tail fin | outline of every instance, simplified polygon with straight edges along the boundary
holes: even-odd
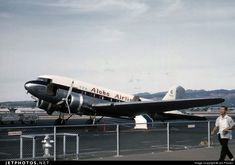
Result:
[[[183,99],[185,94],[185,89],[183,87],[179,86],[174,86],[170,88],[170,89],[167,93],[162,100],[170,100]]]

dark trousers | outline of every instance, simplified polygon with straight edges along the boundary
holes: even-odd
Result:
[[[221,139],[220,134],[218,134],[218,138],[220,143],[222,147],[221,149],[221,153],[220,156],[219,161],[224,161],[224,160],[226,156],[227,154],[230,159],[234,158],[233,157],[233,156],[228,147],[228,143],[229,139]]]

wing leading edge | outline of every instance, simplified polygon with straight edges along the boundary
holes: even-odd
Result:
[[[96,111],[97,115],[110,116],[125,116],[132,117],[145,113],[149,114],[154,113],[162,113],[166,111],[175,110],[185,109],[194,107],[198,107],[217,104],[224,102],[224,99],[220,98],[204,98],[202,99],[184,99],[168,101],[154,101],[132,102],[110,103],[94,104],[93,103],[92,108]]]

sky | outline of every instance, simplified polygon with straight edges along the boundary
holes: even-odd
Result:
[[[152,93],[166,91],[173,85],[180,85],[187,89],[204,90],[223,89],[235,89],[235,0],[229,0],[140,0],[13,0],[0,0],[0,101],[25,100],[31,99],[24,89],[24,83],[30,80],[36,79],[38,75],[53,74],[69,77],[119,91],[131,94],[146,92]]]

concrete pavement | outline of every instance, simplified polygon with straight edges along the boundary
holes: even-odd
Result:
[[[103,157],[88,159],[86,160],[147,160],[166,161],[175,161],[173,160],[182,161],[216,161],[219,159],[220,153],[220,149],[221,149],[219,145],[215,146],[202,148],[198,148],[186,150],[170,151],[171,152],[164,151],[166,152],[159,152],[153,153],[155,152],[140,154],[135,154],[116,156],[107,157]],[[234,143],[229,145],[230,150],[233,154],[235,157],[235,145]],[[226,157],[226,161],[229,161],[229,159],[230,158]]]

